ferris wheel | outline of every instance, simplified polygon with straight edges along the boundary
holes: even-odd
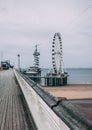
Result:
[[[52,47],[52,62],[55,75],[56,74],[61,74],[62,72],[62,61],[63,63],[62,57],[63,59],[62,52],[62,42],[60,33],[55,33],[53,38]]]

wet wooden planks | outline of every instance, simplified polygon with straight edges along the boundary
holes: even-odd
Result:
[[[6,70],[8,71],[4,71],[0,72],[0,130],[34,130],[34,129],[30,123],[27,115],[24,108],[22,100],[21,101],[22,94],[19,88],[18,84],[16,84],[14,75],[12,70]]]

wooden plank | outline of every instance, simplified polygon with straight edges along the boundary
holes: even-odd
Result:
[[[5,121],[5,125],[4,129],[10,130],[9,129],[8,127],[9,123],[8,125],[9,119],[9,113],[8,115],[9,111],[9,100],[7,99],[8,100],[7,109],[6,117]],[[8,98],[9,98],[9,97],[8,96]]]
[[[19,106],[20,103],[20,107],[17,108],[19,109],[19,116],[21,129],[25,128],[23,129],[28,130],[28,125],[26,119],[25,114],[22,103],[20,97],[22,95],[19,95],[17,102],[18,100],[17,104],[18,102],[18,106]]]
[[[8,100],[6,96],[5,98],[4,109],[3,110],[2,117],[1,130],[4,130],[5,124],[6,115],[7,111],[8,101],[6,100]]]
[[[13,121],[12,123],[12,114],[13,116],[12,109],[13,109],[12,106],[12,96],[9,96],[9,108],[8,106],[9,110],[9,114],[8,112],[9,116],[9,130],[13,130],[12,125]]]
[[[16,120],[16,116],[15,112],[16,114],[15,105],[15,96],[13,94],[12,99],[12,115],[13,119],[12,117],[13,122],[12,120],[13,124],[12,123],[13,126],[13,130],[17,130],[17,124]]]
[[[5,100],[2,100],[1,104],[0,105],[0,128],[1,130],[2,120],[3,114],[5,107],[4,108],[5,104]]]

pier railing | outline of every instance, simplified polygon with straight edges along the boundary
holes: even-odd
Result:
[[[15,70],[14,71],[15,75],[22,91],[27,104],[30,112],[32,116],[38,130],[71,130],[71,129],[75,130],[80,130],[80,128],[82,129],[83,127],[87,128],[91,126],[90,122],[88,122],[84,119],[82,118],[81,120],[81,116],[73,109],[73,107],[69,102],[60,100],[57,98],[51,95],[47,92],[43,90],[41,86],[30,79],[29,80],[28,76],[24,76],[23,74],[19,73]]]

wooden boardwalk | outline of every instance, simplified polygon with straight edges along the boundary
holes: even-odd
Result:
[[[11,70],[6,70],[4,71],[0,71],[0,130],[34,130],[34,126],[33,126],[32,122],[30,122],[29,118],[22,100],[22,94],[17,83],[16,82],[13,71]]]

